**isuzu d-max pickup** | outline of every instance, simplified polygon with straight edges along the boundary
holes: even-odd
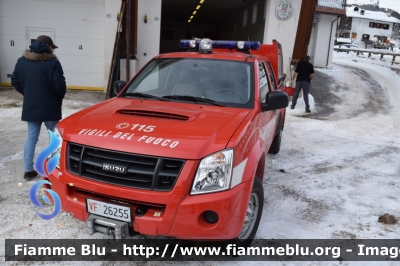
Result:
[[[113,85],[116,96],[80,111],[60,121],[55,132],[60,141],[60,159],[58,167],[47,177],[53,190],[60,196],[63,210],[88,224],[89,233],[113,234],[117,238],[123,238],[131,232],[155,236],[172,236],[180,239],[215,240],[235,239],[245,241],[254,238],[260,221],[264,202],[263,181],[266,172],[267,153],[279,153],[288,97],[285,92],[281,45],[276,41],[268,45],[250,41],[216,41],[208,39],[195,40],[180,40],[180,46],[184,52],[161,54],[153,58],[128,82],[118,81]]]

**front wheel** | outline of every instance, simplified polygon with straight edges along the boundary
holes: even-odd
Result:
[[[261,180],[257,177],[255,177],[250,197],[247,208],[246,214],[242,228],[237,238],[237,242],[242,245],[249,246],[251,243],[257,231],[261,217],[264,203],[264,192]]]

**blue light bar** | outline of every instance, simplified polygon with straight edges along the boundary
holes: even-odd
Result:
[[[253,50],[258,50],[260,47],[260,42],[256,41],[244,41],[222,40],[212,40],[212,47],[215,48],[229,49],[230,50],[234,49],[246,51]],[[180,48],[193,49],[199,49],[200,40],[180,40]]]

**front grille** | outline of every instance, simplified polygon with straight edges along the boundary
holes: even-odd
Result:
[[[126,153],[109,150],[95,148],[72,143],[68,143],[68,148],[67,152],[68,158],[68,170],[72,173],[79,176],[101,182],[122,186],[149,190],[170,191],[173,187],[181,171],[185,162],[184,160],[179,160]],[[103,164],[115,166],[124,168],[124,173],[120,173],[103,170]]]

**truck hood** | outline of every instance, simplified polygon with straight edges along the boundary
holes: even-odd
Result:
[[[244,109],[187,103],[168,102],[119,98],[107,101],[79,112],[61,121],[58,125],[64,140],[88,146],[118,151],[164,157],[188,159],[200,159],[216,151],[224,149],[237,128],[248,114],[251,109]]]

